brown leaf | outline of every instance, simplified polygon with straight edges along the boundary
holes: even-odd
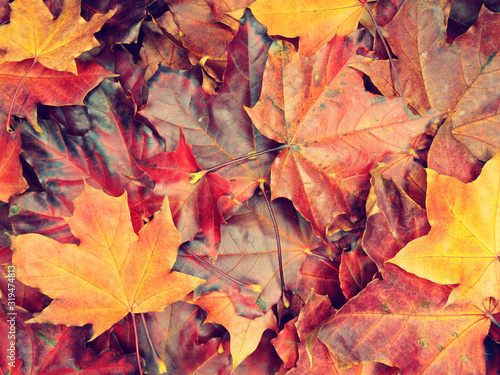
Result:
[[[403,95],[411,100],[410,104],[422,114],[431,107],[443,113],[448,113],[453,125],[452,134],[462,143],[481,161],[489,161],[500,149],[500,138],[498,128],[500,93],[498,86],[500,79],[500,56],[497,52],[500,39],[500,15],[482,8],[477,21],[467,32],[459,37],[450,45],[446,40],[446,22],[448,18],[449,0],[437,1],[407,1],[390,24],[384,27],[384,33],[399,60],[396,67],[403,90]],[[353,66],[368,73],[382,93],[388,96],[394,96],[392,73],[387,61],[374,61],[368,64],[357,64]],[[443,67],[447,67],[446,74],[443,74]]]
[[[470,183],[479,176],[483,165],[466,147],[453,136],[452,131],[453,127],[451,119],[441,126],[435,138],[429,151],[428,167],[434,170],[440,174],[449,176],[457,179],[464,183]]]

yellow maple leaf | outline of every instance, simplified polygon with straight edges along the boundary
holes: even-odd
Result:
[[[167,305],[183,298],[205,280],[177,272],[170,272],[176,258],[181,236],[173,224],[167,197],[151,222],[143,227],[137,236],[133,231],[126,194],[116,198],[107,195],[103,192],[85,185],[83,191],[74,201],[75,209],[73,217],[66,219],[73,233],[80,241],[80,245],[64,244],[38,234],[28,234],[12,237],[13,263],[16,267],[18,280],[38,289],[55,300],[37,316],[27,322],[73,325],[93,324],[94,339],[130,312],[141,313],[164,310]]]
[[[500,300],[500,220],[500,152],[485,164],[479,177],[469,184],[465,184],[451,177],[441,175],[427,168],[427,202],[428,218],[432,228],[428,234],[411,242],[389,261],[418,276],[442,284],[459,284],[449,296],[448,303],[471,304],[479,306],[485,298],[490,297]]]
[[[309,58],[336,35],[343,36],[347,35],[356,29],[361,15],[365,6],[365,1],[357,0],[296,0],[292,1],[276,0],[257,0],[249,7],[257,19],[267,27],[269,35],[278,35],[291,38],[300,36],[299,53]],[[231,14],[239,18],[244,11],[236,11]]]
[[[60,71],[66,71],[77,74],[77,69],[74,59],[82,53],[100,44],[92,35],[98,31],[107,20],[115,13],[116,9],[104,14],[94,15],[90,21],[86,22],[80,15],[80,6],[81,0],[64,0],[61,13],[56,20],[42,1],[44,0],[17,0],[10,4],[11,12],[10,23],[0,27],[0,50],[4,50],[0,54],[0,64],[9,61],[20,61],[33,58],[48,68]]]

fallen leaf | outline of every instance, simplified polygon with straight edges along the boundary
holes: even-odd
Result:
[[[411,242],[389,261],[420,277],[442,284],[459,284],[450,295],[448,303],[472,304],[480,307],[483,300],[491,296],[500,301],[500,286],[496,281],[500,274],[499,247],[500,217],[500,153],[485,164],[479,177],[469,184],[465,184],[451,177],[440,175],[428,168],[427,173],[427,205],[429,222],[432,228],[428,234]]]
[[[429,151],[428,163],[428,167],[440,174],[453,177],[464,183],[469,183],[476,179],[480,174],[483,164],[460,142],[453,136],[452,131],[453,127],[450,120],[441,126],[433,142]]]
[[[77,60],[75,64],[75,74],[48,69],[36,62],[20,86],[20,82],[32,63],[32,59],[20,62],[8,62],[0,65],[0,109],[8,113],[13,100],[12,114],[27,118],[37,131],[41,132],[37,119],[37,104],[41,103],[54,106],[83,104],[83,100],[86,94],[103,80],[113,74],[94,63],[83,63]],[[15,90],[19,90],[16,97]]]
[[[432,114],[422,118],[412,114],[401,99],[391,99],[371,94],[364,90],[361,75],[346,66],[363,41],[363,33],[356,33],[347,38],[336,37],[313,58],[307,59],[294,52],[290,44],[276,40],[271,47],[264,77],[262,93],[258,104],[247,110],[255,125],[265,136],[287,146],[275,160],[272,167],[271,178],[272,198],[283,197],[290,199],[305,218],[311,222],[316,234],[320,236],[331,235],[340,229],[351,230],[364,217],[364,201],[368,193],[368,172],[375,162],[386,154],[404,151],[409,148],[414,137],[424,132],[431,120]]]
[[[273,344],[277,352],[284,363],[284,366],[287,370],[295,366],[299,357],[299,346],[300,340],[298,336],[297,331],[295,324],[298,318],[298,316],[292,320],[286,323],[283,329],[279,332],[278,337],[272,340],[272,344]]]
[[[35,213],[21,208],[17,206],[12,205],[9,221],[12,226],[13,232],[16,235],[32,233],[37,233],[56,240],[61,243],[73,243],[77,244],[78,240],[73,235],[69,227],[64,219],[60,217],[56,217]]]
[[[276,374],[281,368],[282,362],[273,347],[271,340],[276,336],[276,332],[273,330],[266,330],[262,335],[262,337],[255,351],[245,358],[232,373],[232,375],[264,374]]]
[[[4,202],[8,202],[10,197],[14,195],[23,193],[28,188],[28,184],[22,174],[22,170],[19,155],[21,149],[20,130],[16,130],[15,132],[9,133],[4,129],[0,129],[0,149],[3,150],[0,156],[0,200]],[[0,111],[0,119],[5,118],[3,113]]]
[[[240,9],[247,8],[256,0],[227,0],[223,1],[213,0],[206,0],[207,4],[210,8],[216,21],[228,25],[232,29],[236,31],[238,27],[238,20],[241,17],[237,17],[238,19],[236,19],[229,14],[229,13]]]
[[[222,238],[217,259],[213,264],[207,254],[207,247],[203,241],[196,240],[181,246],[181,250],[175,266],[176,270],[206,279],[208,282],[195,290],[195,297],[209,293],[213,290],[228,293],[235,303],[240,315],[252,316],[256,313],[252,310],[248,313],[250,301],[259,305],[258,314],[269,310],[281,297],[277,248],[275,232],[268,209],[262,196],[254,196],[234,215],[228,219],[221,231]],[[308,222],[296,215],[288,201],[280,200],[272,204],[281,239],[281,247],[286,290],[295,290],[300,284],[300,271],[302,262],[307,258],[307,251],[319,250],[324,247],[323,241],[314,235]],[[245,284],[261,285],[262,289],[259,293],[237,284],[228,278],[203,264],[186,250],[190,250],[204,260],[211,263],[221,271]],[[240,302],[243,297],[247,298]]]
[[[187,50],[183,47],[181,42],[174,37],[178,34],[178,29],[170,30],[163,29],[160,23],[172,24],[176,26],[173,20],[172,12],[167,12],[160,17],[156,22],[151,21],[143,22],[141,27],[144,34],[143,41],[143,47],[140,52],[141,60],[137,63],[142,67],[147,68],[146,79],[149,79],[156,71],[160,62],[171,68],[181,70],[189,70],[192,66],[189,60]]]
[[[9,308],[14,305],[20,307],[28,312],[32,313],[41,311],[45,305],[46,305],[50,302],[49,298],[45,296],[38,290],[25,285],[17,280],[13,279],[15,268],[11,268],[12,260],[12,251],[10,248],[10,241],[5,231],[0,238],[6,245],[0,247],[0,262],[3,266],[0,270],[0,292],[2,302]],[[10,297],[10,307],[9,304],[9,288],[11,293],[12,293],[14,287],[15,294],[14,298]]]
[[[330,260],[328,257],[328,250],[321,250],[314,252],[319,254],[321,258],[314,256],[308,256],[302,264],[301,271],[301,282],[297,293],[304,301],[312,288],[319,294],[324,295],[328,295],[332,304],[336,308],[340,308],[346,301],[345,297],[342,291],[339,276],[340,261],[336,260]]]
[[[286,374],[319,374],[351,375],[374,374],[381,375],[390,374],[394,374],[396,369],[392,369],[380,363],[367,363],[356,365],[348,369],[341,368],[339,361],[328,349],[324,343],[316,338],[323,325],[327,323],[334,316],[335,311],[331,306],[329,299],[327,297],[316,294],[311,290],[305,305],[301,311],[298,318],[293,320],[294,326],[289,329],[295,333],[296,339],[292,339],[288,343],[282,342],[282,346],[288,346],[289,350],[296,349],[298,356],[298,361],[296,358],[296,365]],[[279,335],[278,338],[286,331],[282,330]],[[296,335],[298,331],[300,338]]]
[[[208,250],[208,255],[216,259],[218,255],[217,246],[221,239],[221,224],[225,222],[218,206],[219,201],[223,195],[230,195],[230,183],[222,177],[215,173],[207,173],[197,181],[192,180],[191,175],[201,170],[190,148],[186,144],[184,136],[181,131],[180,140],[176,150],[169,153],[160,153],[146,161],[141,167],[156,183],[155,188],[150,196],[140,205],[149,204],[156,206],[149,212],[154,213],[163,202],[165,196],[168,196],[173,218],[177,228],[183,235],[182,242],[191,241],[201,229]]]
[[[485,372],[485,358],[483,341],[489,331],[490,321],[481,310],[471,305],[461,306],[456,305],[445,307],[449,292],[448,288],[404,273],[400,270],[393,272],[389,278],[383,281],[376,280],[344,306],[333,319],[322,327],[318,337],[338,359],[341,367],[347,367],[364,362],[378,361],[390,366],[398,367],[403,374],[456,374],[475,373],[480,374]]]
[[[452,133],[458,141],[462,142],[481,161],[489,161],[500,149],[500,139],[498,130],[498,123],[500,94],[498,89],[500,56],[497,52],[497,47],[500,40],[500,15],[491,12],[483,7],[475,24],[464,34],[459,37],[451,44],[446,42],[446,31],[449,7],[449,0],[440,0],[439,2],[423,1],[419,2],[413,1],[405,2],[393,21],[384,27],[384,34],[399,59],[396,65],[404,96],[410,98],[410,104],[422,114],[431,107],[443,113],[450,113],[449,118],[453,125]],[[352,65],[368,74],[384,95],[395,96],[391,70],[387,61],[373,61],[368,63]],[[447,74],[442,74],[444,66],[448,67]]]
[[[83,180],[86,179],[93,186],[105,189],[108,194],[119,196],[125,189],[133,212],[134,229],[139,230],[143,223],[140,212],[135,211],[135,205],[141,202],[151,193],[154,183],[138,166],[138,161],[147,160],[163,149],[162,140],[147,127],[134,120],[135,106],[130,97],[127,97],[119,83],[104,81],[101,85],[90,93],[85,99],[83,110],[72,108],[76,115],[53,113],[53,117],[60,119],[63,123],[52,120],[40,120],[39,124],[43,130],[43,134],[36,132],[28,126],[24,127],[21,136],[24,147],[22,155],[36,172],[42,188],[25,194],[15,200],[15,204],[22,208],[47,216],[63,217],[72,216],[73,201],[83,188]],[[89,129],[84,136],[68,136],[66,129],[76,126],[75,122],[86,123]]]
[[[235,306],[228,294],[215,291],[198,298],[192,302],[204,309],[208,314],[205,322],[221,324],[229,331],[231,343],[231,353],[233,362],[232,367],[233,372],[242,361],[256,349],[264,331],[268,329],[277,331],[276,319],[272,311],[268,311],[264,316],[253,319],[238,316]]]
[[[130,312],[137,313],[163,310],[167,305],[181,299],[205,280],[170,271],[177,255],[180,237],[173,224],[167,199],[151,223],[144,227],[137,237],[132,228],[126,194],[116,198],[108,196],[101,191],[87,186],[75,201],[75,212],[71,218],[66,219],[73,233],[80,241],[80,245],[64,244],[37,234],[15,236],[12,240],[13,258],[19,280],[28,285],[39,288],[54,300],[47,308],[28,322],[76,325],[93,324],[94,339]]]
[[[182,44],[199,60],[206,56],[213,60],[225,60],[225,46],[232,40],[234,33],[230,28],[223,24],[216,21],[212,12],[205,0],[194,0],[190,1],[182,0],[170,0],[168,4],[173,16],[174,20],[179,27]]]
[[[119,76],[118,80],[127,96],[131,96],[137,108],[140,108],[147,103],[147,95],[145,75],[147,71],[146,68],[142,68],[134,63],[134,58],[130,52],[126,48],[114,45],[112,49],[111,48],[103,50],[97,57],[91,60]]]
[[[11,3],[10,23],[0,27],[0,49],[5,51],[0,57],[0,64],[10,61],[22,61],[28,59],[34,59],[44,66],[50,69],[78,74],[77,67],[74,59],[84,52],[100,44],[93,36],[109,18],[113,16],[115,10],[103,15],[96,15],[87,23],[80,15],[80,0],[70,0],[64,1],[61,13],[56,20],[45,5],[42,0],[24,0]],[[28,64],[25,73],[30,65]]]
[[[140,26],[147,13],[147,6],[152,4],[155,0],[82,0],[82,16],[90,22],[94,16],[103,16],[100,14],[112,12],[112,17],[103,26],[95,36],[101,43],[111,45],[116,44],[137,42]]]
[[[372,183],[376,200],[377,208],[381,211],[368,217],[366,228],[362,240],[362,246],[365,251],[376,264],[380,272],[387,278],[391,272],[386,270],[387,266],[393,266],[384,262],[394,257],[405,245],[411,241],[423,236],[429,232],[430,228],[427,218],[427,212],[417,204],[391,179],[384,178],[377,169],[372,174]]]
[[[209,366],[211,360],[220,359],[213,365],[220,370],[227,369],[229,373],[231,368],[229,353],[219,353],[218,349],[226,331],[221,327],[205,322],[206,314],[199,306],[180,301],[168,306],[165,311],[145,314],[145,319],[152,343],[156,351],[167,367],[167,373],[178,374],[190,374],[194,373],[204,366]],[[141,348],[149,348],[145,330],[140,327],[139,336]],[[147,363],[156,363],[152,353],[148,354],[149,350],[145,351],[145,358]],[[132,350],[135,350],[133,326],[130,333]],[[154,374],[157,369],[150,369],[150,373]]]
[[[359,248],[355,247],[353,251],[343,253],[339,271],[339,276],[342,290],[347,300],[353,297],[366,287],[378,270],[375,263]]]
[[[194,74],[184,71],[177,71],[161,65],[149,82],[149,103],[140,113],[155,126],[159,133],[165,138],[167,152],[175,150],[178,143],[179,127],[182,127],[187,143],[192,146],[192,152],[201,168],[206,169],[251,153],[272,148],[273,142],[260,135],[242,107],[254,104],[260,94],[261,82],[260,78],[263,73],[270,39],[265,33],[265,28],[257,22],[249,11],[241,22],[239,31],[229,45],[232,49],[228,57],[228,64],[221,89],[215,97],[211,97],[204,92]],[[265,178],[272,159],[270,155],[263,155],[253,160],[249,160],[221,169],[220,175],[232,182],[231,192],[241,202],[251,197],[255,189],[259,184],[259,179]]]
[[[311,57],[334,37],[347,35],[356,29],[365,5],[365,0],[338,0],[334,2],[327,0],[299,1],[285,2],[278,0],[258,0],[248,7],[260,22],[266,25],[271,35],[278,35],[290,38],[300,37],[299,52],[302,56]]]
[[[113,375],[119,373],[125,375],[132,375],[137,373],[138,369],[136,356],[131,354],[124,355],[114,350],[106,350],[98,355],[91,349],[85,346],[92,334],[90,325],[83,327],[73,327],[57,326],[50,324],[25,324],[29,317],[24,311],[18,310],[17,318],[23,317],[23,321],[17,322],[17,350],[19,357],[22,361],[22,374],[27,375],[64,373],[69,374],[80,371],[91,374]],[[21,364],[17,361],[15,369]]]

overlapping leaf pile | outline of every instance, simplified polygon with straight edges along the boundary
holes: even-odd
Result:
[[[0,3],[0,145],[0,206],[2,282],[1,335],[9,335],[8,317],[16,314],[16,348],[13,360],[1,354],[0,374],[50,374],[84,370],[90,374],[139,374],[138,357],[149,374],[230,374],[477,374],[498,372],[500,297],[500,16],[496,2],[389,0],[296,1],[208,0],[16,1]]]

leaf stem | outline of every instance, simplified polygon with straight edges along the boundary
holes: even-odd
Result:
[[[18,94],[20,88],[24,80],[27,76],[28,74],[34,66],[37,61],[35,57],[32,63],[28,70],[26,72],[21,79],[15,90],[14,95],[12,99],[7,118],[6,130],[11,133],[13,130],[10,125],[11,120],[11,116],[13,109],[14,104]]]
[[[216,172],[221,169],[230,165],[238,163],[242,161],[246,160],[268,153],[282,150],[288,147],[288,145],[281,145],[281,146],[274,148],[260,151],[243,156],[237,158],[220,164],[210,168],[205,172],[208,173],[212,173]]]
[[[143,313],[140,313],[142,323],[144,327],[146,335],[147,340],[151,351],[156,358],[156,361],[158,365],[160,374],[166,372],[166,366],[163,360],[158,354],[152,342],[147,325],[145,318]]]
[[[399,79],[393,60],[391,53],[391,52],[388,47],[377,22],[375,17],[372,11],[368,5],[365,8],[369,14],[373,22],[379,36],[388,55],[392,71],[393,71],[398,91],[400,97],[403,97],[403,93]]]
[[[290,304],[286,297],[285,290],[284,274],[283,269],[282,254],[281,247],[280,236],[276,219],[269,200],[265,191],[264,182],[265,181],[261,180],[259,186],[265,199],[266,205],[269,211],[274,228],[277,246],[279,267],[280,277],[280,282],[282,294],[282,300],[285,308],[289,308]]]
[[[141,375],[143,375],[141,361],[139,350],[138,334],[135,319],[135,314],[131,311],[130,311],[132,318],[134,331],[135,337],[135,342],[136,348],[137,358],[140,374]]]

